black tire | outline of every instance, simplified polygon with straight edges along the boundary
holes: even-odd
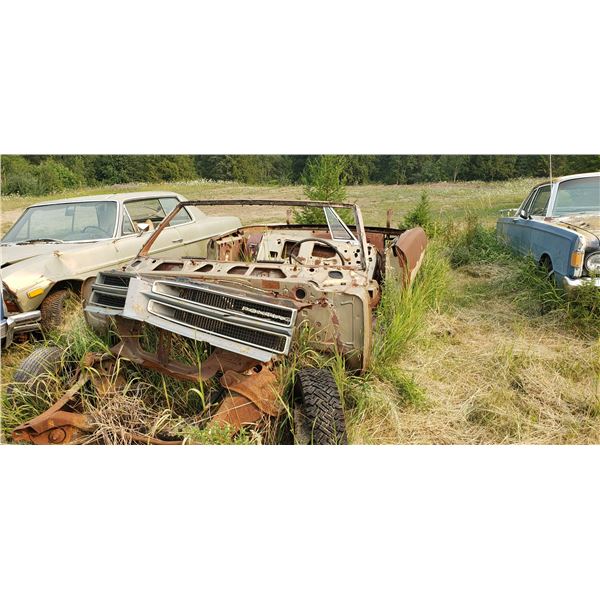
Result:
[[[553,282],[554,284],[554,280],[553,276],[554,272],[552,261],[548,255],[544,255],[540,260],[539,264],[540,268],[547,278]],[[541,301],[540,310],[540,314],[543,316],[549,313],[552,309],[552,303],[544,296]]]
[[[548,255],[544,255],[541,259],[539,264],[540,264],[541,269],[548,274],[548,278],[552,275],[554,271],[552,261]]]
[[[42,395],[47,386],[48,380],[60,373],[63,362],[63,358],[64,350],[55,346],[43,346],[36,349],[18,365],[13,375],[13,381],[7,388],[7,396],[10,401],[30,394],[37,397]]]
[[[65,306],[69,294],[69,290],[63,289],[50,292],[50,293],[40,305],[41,319],[41,326],[44,332],[48,332],[59,327],[63,321]]]
[[[324,369],[309,368],[300,370],[297,374],[294,392],[294,432],[296,441],[300,443],[306,443],[314,445],[347,444],[347,438],[344,414],[338,389],[331,371]]]

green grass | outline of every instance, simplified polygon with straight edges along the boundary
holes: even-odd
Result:
[[[378,185],[348,186],[347,191],[347,202],[357,202],[361,206],[367,224],[385,225],[386,211],[390,208],[394,210],[393,224],[398,225],[417,204],[423,192],[427,193],[433,219],[438,221],[461,220],[468,211],[475,212],[487,224],[494,222],[500,209],[517,207],[538,179],[520,179],[501,182],[436,183],[412,185]],[[15,220],[21,210],[34,203],[48,200],[86,195],[151,190],[168,190],[180,193],[191,199],[257,198],[276,199],[306,199],[303,186],[253,186],[228,182],[197,181],[162,184],[134,184],[80,189],[41,197],[27,196],[2,196],[0,210],[3,220],[3,231]]]
[[[520,180],[487,184],[479,182],[406,186],[365,186],[348,188],[348,199],[360,203],[367,224],[384,225],[388,208],[394,208],[393,226],[412,216],[422,194],[426,191],[431,221],[428,227],[432,237],[422,269],[412,287],[403,291],[397,281],[387,281],[379,308],[371,368],[361,376],[346,371],[342,356],[323,356],[310,348],[311,331],[303,331],[295,342],[295,350],[278,367],[284,398],[291,390],[298,367],[325,366],[333,371],[346,409],[350,442],[358,443],[600,443],[600,321],[598,292],[586,290],[576,298],[566,296],[530,261],[516,256],[496,240],[493,228],[499,209],[517,206],[535,181]],[[202,415],[210,413],[209,398],[215,382],[191,385],[121,362],[120,367],[130,384],[125,398],[118,398],[95,415],[112,425],[99,432],[98,442],[124,442],[132,415],[145,420],[147,430],[179,433],[192,443],[230,443],[230,431],[203,429]],[[71,195],[146,189],[172,189],[192,198],[303,198],[302,187],[263,187],[207,182],[130,186],[78,191]],[[44,409],[70,383],[64,373],[50,380],[46,395],[10,403],[4,392],[15,365],[34,347],[28,344],[14,346],[2,355],[2,431],[5,442],[12,427]],[[68,348],[69,362],[79,365],[86,351],[105,351],[110,344],[85,328],[79,308],[74,307],[72,317],[53,341]],[[236,443],[269,443],[275,440],[277,431],[248,429],[235,436]],[[203,349],[181,340],[174,346],[177,354],[195,365],[203,359]],[[3,197],[2,214],[14,219],[19,209],[40,199]],[[94,412],[95,397],[86,397],[87,406]]]

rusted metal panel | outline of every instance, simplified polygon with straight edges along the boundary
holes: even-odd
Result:
[[[255,423],[263,417],[264,415],[254,403],[242,396],[235,394],[233,395],[228,395],[219,408],[211,423],[231,426],[232,433],[239,431],[243,426]]]
[[[260,365],[253,359],[216,349],[195,373],[195,378],[191,379],[191,371],[182,375],[183,364],[168,360],[161,362],[158,356],[145,353],[155,357],[149,361],[143,360],[144,365],[187,380],[209,379],[219,373],[224,373],[220,381],[228,393],[211,422],[231,425],[233,433],[245,425],[254,423],[266,416],[276,417],[281,411],[280,390],[277,378],[270,365]],[[98,402],[108,395],[124,387],[126,383],[125,379],[115,371],[115,359],[108,355],[89,353],[82,361],[84,368],[77,381],[59,400],[43,413],[14,429],[12,434],[15,441],[37,444],[71,444],[80,442],[97,427],[86,414],[79,412],[78,394],[87,383],[92,383],[99,396]],[[139,432],[129,432],[131,440],[138,443],[166,445],[181,444],[183,440],[165,440]],[[113,349],[114,355],[125,357],[127,353],[123,348],[130,348],[128,344],[121,343]],[[137,357],[140,349],[138,345],[138,351],[133,351],[132,356]]]
[[[277,379],[276,375],[268,368],[268,364],[260,367],[260,371],[251,370],[244,373],[240,373],[232,370],[225,373],[221,379],[222,385],[232,392],[236,392],[253,402],[261,411],[271,416],[277,416],[281,411],[282,406],[279,401],[279,395]]]
[[[388,252],[387,260],[393,264],[392,268],[398,269],[402,274],[403,278],[406,283],[412,282],[422,262],[427,244],[427,236],[422,228],[417,227],[408,230],[397,237],[391,249],[391,257]]]
[[[38,416],[15,428],[12,435],[15,442],[29,442],[35,444],[68,444],[77,440],[86,432],[90,431],[92,427],[85,415],[73,411],[68,407],[82,387],[89,381],[88,373],[82,373],[77,381],[55,404]]]

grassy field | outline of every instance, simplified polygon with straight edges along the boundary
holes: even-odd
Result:
[[[391,287],[386,291],[379,316],[373,368],[363,377],[347,376],[338,360],[329,361],[343,394],[348,416],[349,439],[353,443],[449,444],[496,443],[600,443],[600,320],[596,296],[585,306],[565,300],[525,260],[517,258],[498,245],[491,230],[500,208],[516,207],[536,180],[518,180],[498,183],[443,183],[409,186],[360,186],[348,188],[348,199],[361,204],[367,224],[384,224],[387,208],[394,208],[394,225],[413,207],[424,190],[428,193],[434,225],[434,236],[416,285],[404,295]],[[141,410],[141,399],[149,400],[156,423],[196,409],[198,401],[198,391],[159,377],[135,373],[142,387],[122,401],[130,413]],[[80,191],[71,195],[146,189],[172,189],[191,198],[303,198],[301,187],[258,187],[221,183],[194,182],[181,184],[124,186]],[[6,400],[4,391],[15,364],[30,351],[30,345],[12,347],[2,359],[3,435],[21,419],[43,409],[44,401],[17,407]],[[103,343],[87,333],[77,307],[61,335],[61,342],[70,344],[75,360],[89,347],[101,348]],[[24,207],[41,199],[4,197],[2,201],[2,228],[6,229]],[[265,442],[262,436],[251,431],[237,440],[243,443]],[[294,361],[319,360],[300,350]],[[197,441],[219,441],[196,432],[189,437]]]
[[[392,186],[380,185],[351,186],[347,188],[348,201],[358,203],[361,207],[367,224],[384,226],[387,209],[393,208],[396,219],[400,218],[414,206],[423,190],[427,192],[431,202],[433,215],[437,220],[461,219],[467,211],[475,211],[484,222],[491,225],[495,220],[500,209],[517,207],[526,194],[539,180],[531,179],[521,179],[502,182],[433,183],[429,184]],[[191,199],[222,199],[226,198],[275,199],[305,199],[302,186],[252,186],[227,182],[198,182],[120,185],[101,188],[86,188],[43,197],[21,196],[5,196],[1,198],[0,212],[2,231],[6,231],[25,207],[37,202],[90,194],[113,193],[150,190],[168,190],[180,193]]]

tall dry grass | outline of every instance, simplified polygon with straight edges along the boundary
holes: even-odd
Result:
[[[459,224],[447,223],[435,230],[436,245],[452,266],[445,276],[448,285],[443,302],[426,302],[420,327],[406,324],[401,314],[406,308],[398,297],[382,307],[385,326],[380,332],[378,355],[385,360],[376,363],[375,375],[352,418],[351,438],[354,443],[416,443],[433,444],[512,443],[600,443],[600,322],[597,290],[587,290],[579,297],[566,296],[532,261],[516,256],[496,240],[493,230],[482,226],[474,216]],[[427,298],[429,285],[439,277],[425,268],[410,295]]]

